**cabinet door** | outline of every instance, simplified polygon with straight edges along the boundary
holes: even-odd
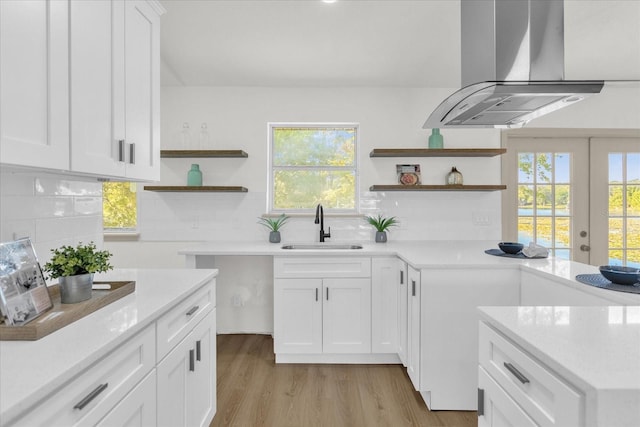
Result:
[[[215,345],[212,343],[215,325],[213,321],[214,309],[195,327],[193,331],[170,352],[157,367],[158,383],[158,425],[174,427],[208,425],[213,417],[215,394]],[[198,360],[198,346],[200,350],[200,360]]]
[[[153,371],[140,383],[96,425],[100,427],[119,426],[136,427],[156,426],[156,378],[155,371]]]
[[[124,47],[125,80],[124,105],[125,116],[126,166],[126,177],[134,179],[159,181],[160,177],[159,103],[160,73],[159,51],[160,29],[160,18],[146,1],[126,1],[125,6],[125,31],[126,37]]]
[[[114,101],[118,90],[123,90],[124,61],[118,59],[118,53],[124,46],[124,5],[121,0],[107,1],[88,1],[72,0],[70,8],[70,49],[71,169],[78,172],[100,174],[111,176],[125,176],[124,146],[120,147],[117,141],[125,139],[122,118],[118,116],[118,108]]]
[[[191,408],[186,415],[187,422],[186,426],[208,426],[212,420],[216,409],[215,405],[216,399],[216,356],[215,309],[207,315],[207,316],[194,330],[190,338],[193,343],[192,349],[195,349],[195,365],[190,385],[187,392],[187,400]]]
[[[407,347],[408,307],[408,272],[407,265],[404,261],[398,260],[397,265],[399,279],[398,292],[398,335],[398,353],[401,361],[406,368],[407,364]]]
[[[479,408],[478,425],[482,427],[534,427],[538,425],[533,421],[519,405],[489,376],[485,370],[480,367],[479,369],[478,388],[483,391],[483,407]]]
[[[6,164],[67,170],[69,165],[68,45],[68,1],[44,1],[1,0],[0,5],[0,100],[0,161]]]
[[[274,279],[274,353],[322,353],[322,279]]]
[[[354,278],[344,279],[332,278],[323,280],[323,353],[371,353],[371,282],[369,278]]]
[[[421,289],[420,272],[408,265],[408,291],[407,316],[408,320],[407,331],[407,372],[416,390],[420,390],[420,357],[421,351],[420,344],[421,316],[421,308],[420,301]]]
[[[398,270],[398,259],[394,257],[392,258],[372,258],[372,269],[371,290],[372,314],[371,319],[372,353],[398,353],[398,324],[399,320],[398,313],[398,307],[399,285],[400,276]]]

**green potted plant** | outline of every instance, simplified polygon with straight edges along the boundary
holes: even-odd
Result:
[[[269,242],[274,243],[279,243],[281,240],[280,230],[290,218],[283,213],[279,216],[275,218],[267,218],[259,217],[258,223],[266,227],[270,230],[269,238]]]
[[[387,242],[387,236],[386,232],[389,228],[393,226],[397,226],[400,222],[394,217],[388,217],[386,218],[379,214],[376,217],[372,216],[366,216],[365,220],[376,229],[375,242],[380,243]]]
[[[58,278],[61,298],[61,303],[77,303],[91,298],[91,293],[93,282],[93,275],[97,272],[106,272],[114,267],[108,262],[112,254],[106,250],[99,251],[93,242],[83,246],[81,242],[75,247],[69,246],[63,246],[57,249],[51,249],[52,255],[51,259],[44,265],[44,270],[48,275],[52,279]]]

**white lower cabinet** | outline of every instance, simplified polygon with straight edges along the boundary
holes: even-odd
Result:
[[[326,278],[324,279],[276,279],[274,283],[275,294],[274,301],[274,345],[276,353],[371,353],[371,284],[369,278]]]
[[[156,398],[156,371],[154,370],[143,380],[96,425],[99,427],[124,426],[131,427],[144,427],[157,425]]]
[[[158,365],[157,369],[158,383],[158,425],[174,427],[185,426],[208,426],[215,412],[215,364],[216,360],[215,349],[215,310],[212,310],[180,343],[176,345]]]
[[[407,364],[408,327],[408,268],[407,263],[401,260],[397,260],[397,266],[399,278],[397,302],[398,320],[398,354],[401,362],[406,368]]]
[[[484,322],[480,322],[479,336],[478,401],[478,424],[484,426],[557,426],[568,427],[585,425],[585,395],[555,373]]]
[[[406,366],[409,377],[416,390],[420,390],[421,340],[420,332],[421,328],[421,272],[408,265],[407,304],[407,359]]]
[[[372,353],[399,353],[399,328],[400,320],[398,312],[399,306],[400,288],[407,286],[402,284],[397,258],[372,258],[371,291],[372,313],[371,320],[372,342]]]
[[[277,363],[282,355],[338,355],[371,354],[371,258],[348,257],[340,258],[329,257],[307,258],[285,257],[274,257],[274,348]]]

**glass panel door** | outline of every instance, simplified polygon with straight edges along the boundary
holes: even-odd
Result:
[[[640,139],[632,138],[609,139],[605,138],[591,138],[591,159],[593,196],[591,226],[594,239],[593,261],[599,265],[607,264],[640,267]]]
[[[504,195],[507,201],[504,205],[508,210],[509,200],[517,201],[517,211],[515,215],[506,209],[503,216],[505,239],[515,240],[526,245],[531,241],[550,249],[552,256],[589,263],[588,204],[588,138],[540,138],[510,137],[508,141],[507,152],[503,166],[507,177],[508,188]]]

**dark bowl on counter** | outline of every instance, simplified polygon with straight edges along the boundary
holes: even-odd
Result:
[[[606,278],[612,282],[616,284],[625,285],[633,285],[640,281],[640,269],[631,267],[617,266],[606,265],[599,267],[600,273]]]
[[[514,242],[502,242],[498,243],[499,248],[504,252],[508,254],[517,254],[523,249],[524,245],[520,243]]]

